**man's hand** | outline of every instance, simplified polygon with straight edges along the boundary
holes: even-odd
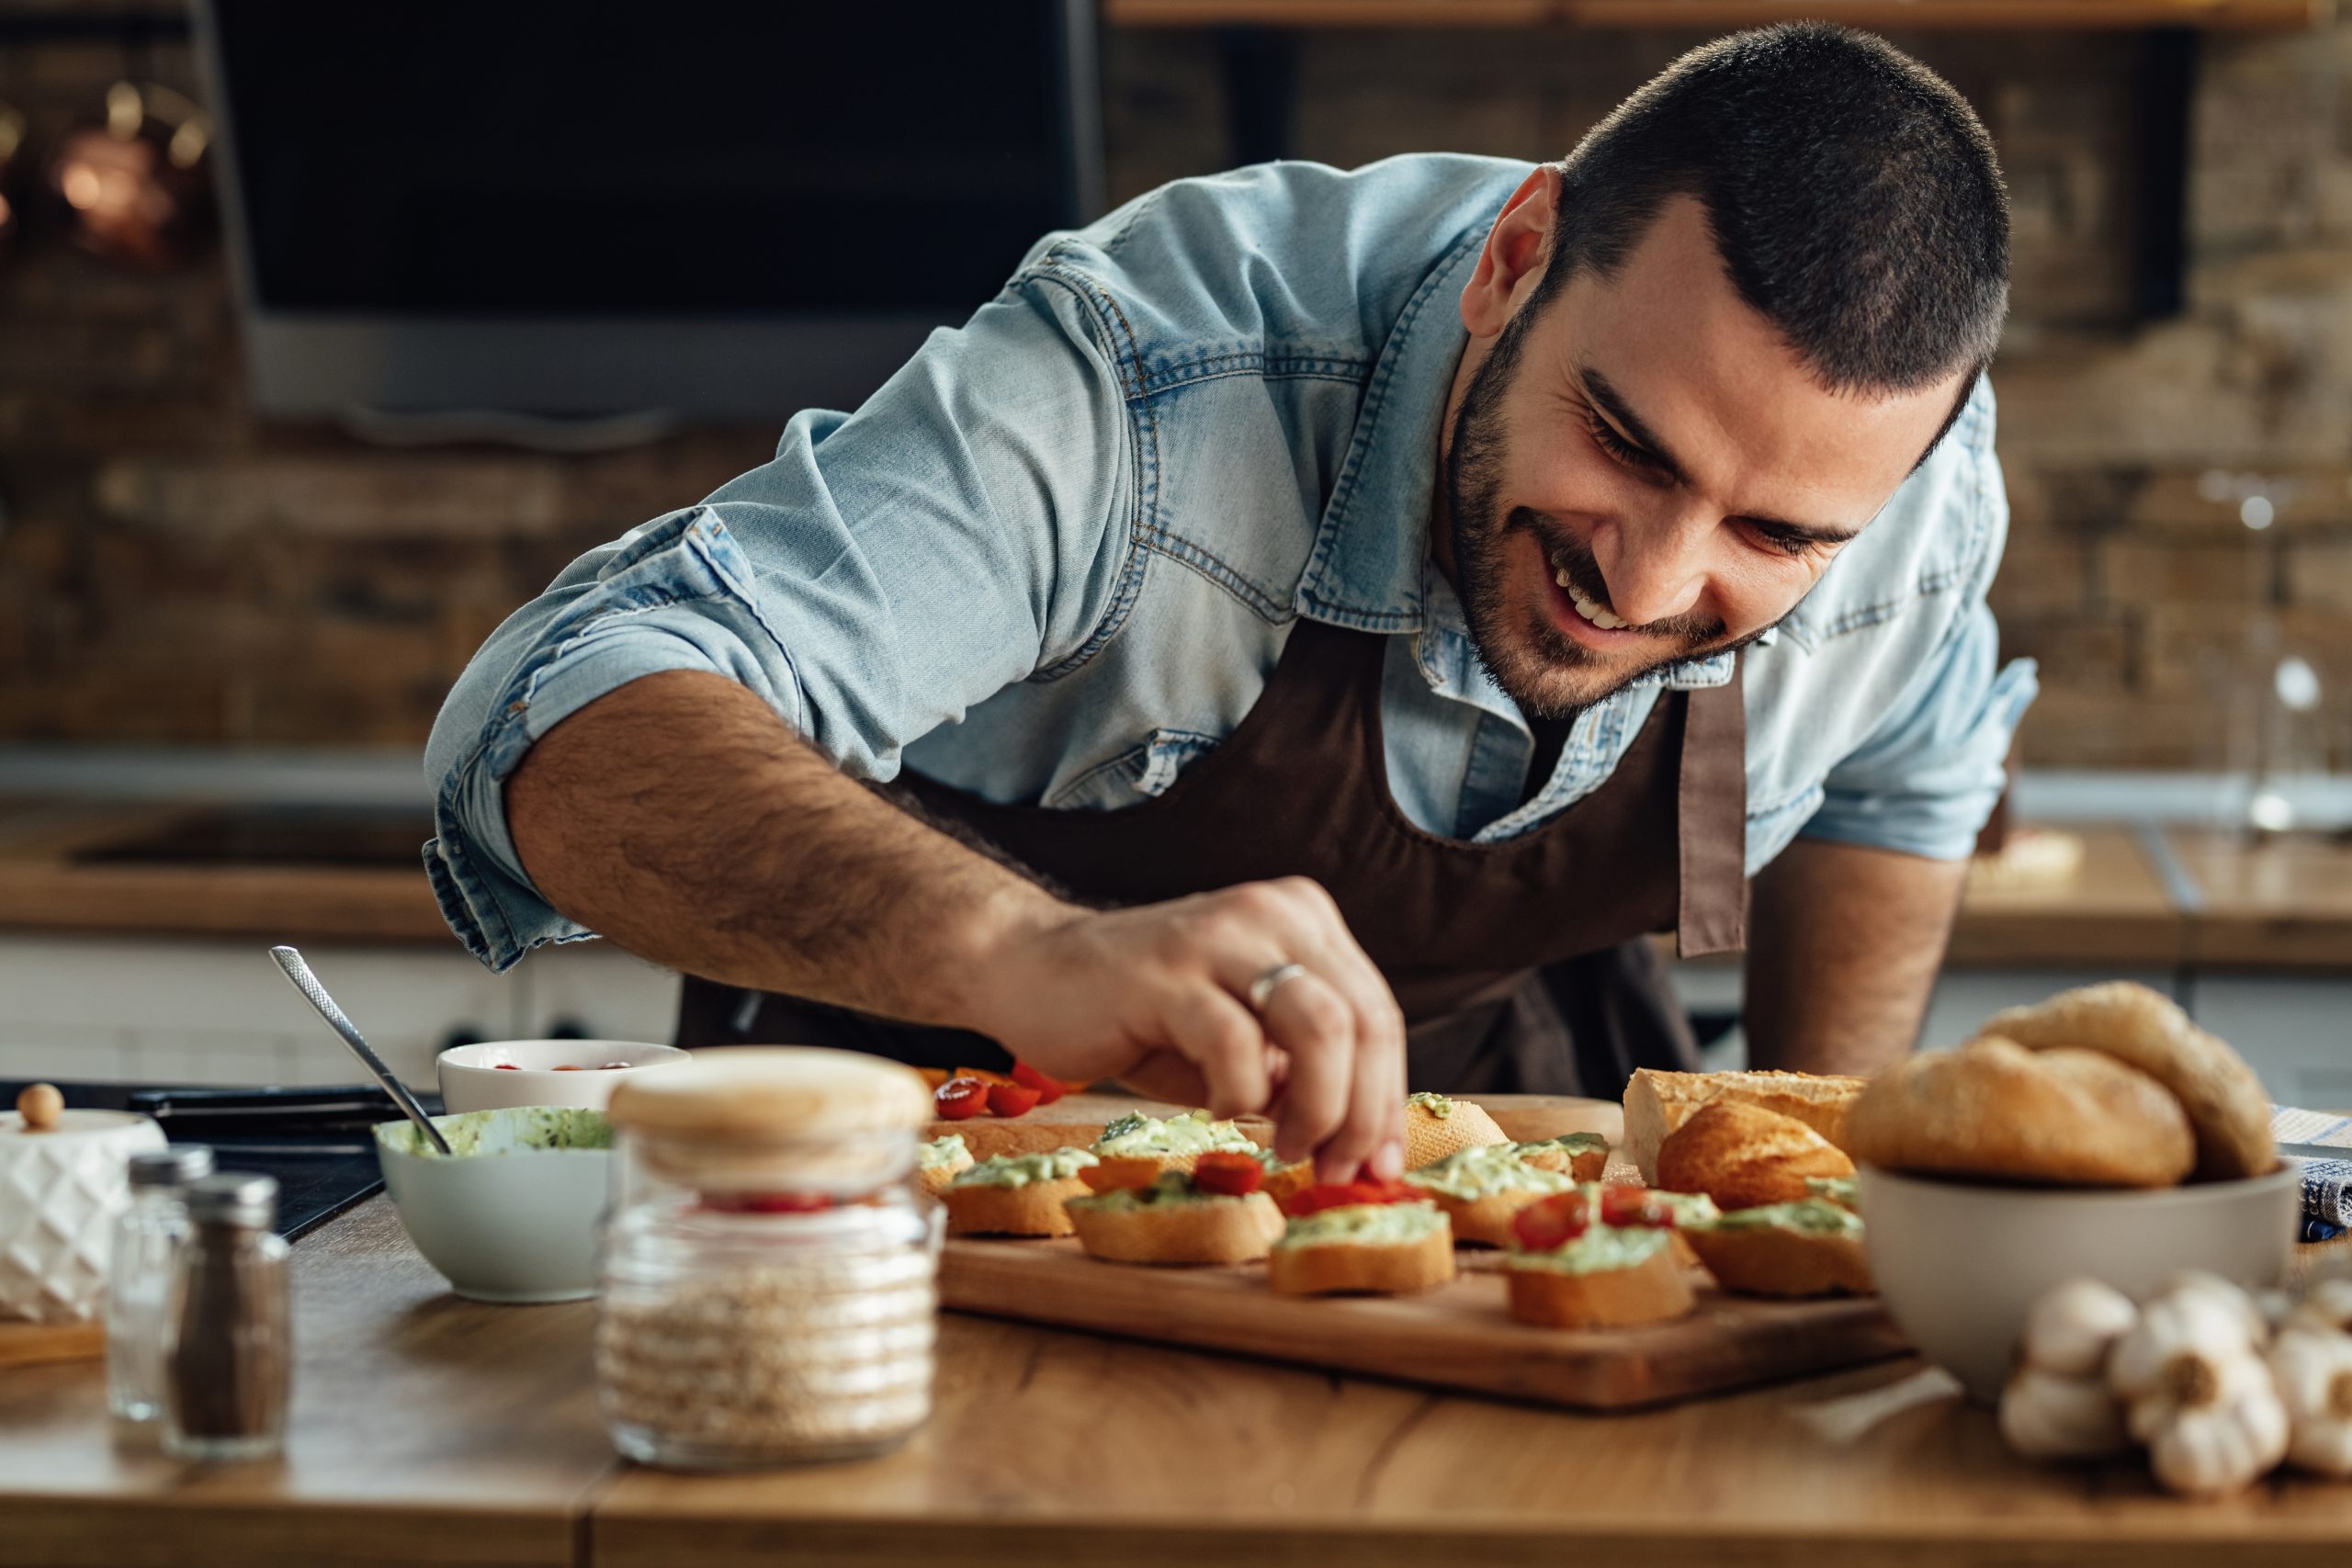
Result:
[[[1916,1041],[1941,959],[1965,874],[1965,862],[1944,862],[1823,840],[1799,839],[1755,879],[1749,921],[1750,940],[1746,967],[1744,1021],[1753,1067],[1869,1075],[1901,1056]]]
[[[1218,1117],[1271,1107],[1277,1122],[1276,1154],[1288,1160],[1313,1155],[1324,1179],[1345,1179],[1367,1164],[1384,1179],[1402,1172],[1405,1074],[1404,1020],[1384,978],[1353,939],[1329,894],[1310,879],[1292,878],[1241,886],[1162,904],[1076,917],[1010,934],[983,958],[972,1024],[1049,1073],[1082,1080],[1114,1076],[1164,1098],[1206,1105]],[[1306,971],[1274,987],[1260,1018],[1244,1001],[1253,978],[1292,962]]]
[[[1057,1078],[1112,1077],[1224,1114],[1269,1111],[1284,1157],[1313,1156],[1325,1177],[1351,1176],[1365,1162],[1385,1177],[1401,1167],[1405,1055],[1402,1019],[1387,987],[1321,888],[1302,879],[1248,885],[1165,904],[1104,913],[1082,910],[890,806],[837,771],[744,687],[715,673],[669,671],[623,685],[557,725],[536,744],[504,786],[509,826],[525,870],[555,908],[634,953],[724,983],[785,993],[916,1022],[980,1030]],[[1261,1020],[1244,1001],[1253,978],[1287,962],[1307,971],[1275,988]]]

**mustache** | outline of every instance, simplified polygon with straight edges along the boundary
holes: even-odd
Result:
[[[1565,571],[1577,593],[1615,615],[1605,580],[1589,547],[1581,541],[1556,529],[1542,513],[1520,506],[1506,514],[1504,533],[1525,532],[1535,537],[1554,572]],[[1694,649],[1716,643],[1725,636],[1728,628],[1721,620],[1706,616],[1677,615],[1627,628],[1644,635],[1679,642]]]

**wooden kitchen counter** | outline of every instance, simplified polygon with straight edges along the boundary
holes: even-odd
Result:
[[[378,1199],[298,1247],[298,1409],[288,1464],[198,1472],[109,1448],[96,1365],[0,1370],[0,1562],[15,1565],[532,1563],[641,1565],[1054,1563],[1222,1564],[1530,1564],[1568,1552],[1661,1567],[1724,1562],[1822,1568],[2075,1562],[2244,1568],[2343,1562],[2352,1556],[2352,1487],[2285,1480],[2222,1503],[2193,1504],[2158,1495],[2135,1464],[2088,1470],[2028,1466],[2007,1454],[1986,1413],[1962,1406],[1910,1361],[1646,1414],[1593,1418],[956,1315],[944,1318],[939,1413],[906,1449],[879,1460],[752,1475],[692,1476],[636,1470],[610,1458],[589,1392],[590,1306],[492,1308],[444,1295]]]

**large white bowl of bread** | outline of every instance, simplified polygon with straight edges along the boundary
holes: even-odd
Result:
[[[2257,1290],[2280,1284],[2291,1269],[2299,1200],[2299,1173],[2278,1160],[2270,1131],[2270,1105],[2258,1079],[2229,1045],[2195,1025],[2172,1000],[2139,984],[2113,982],[2063,993],[2040,1005],[1999,1013],[1959,1048],[1917,1053],[1873,1078],[1846,1113],[1840,1141],[1860,1166],[1859,1205],[1867,1224],[1870,1264],[1889,1313],[1912,1344],[1986,1403],[1997,1398],[2033,1302],[2060,1281],[2087,1276],[2137,1299],[2184,1269],[2200,1269]]]

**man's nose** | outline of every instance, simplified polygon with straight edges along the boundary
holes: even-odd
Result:
[[[1707,581],[1707,551],[1716,529],[1699,509],[1685,506],[1625,519],[1618,530],[1616,560],[1600,560],[1613,614],[1637,626],[1688,615],[1700,601]]]

